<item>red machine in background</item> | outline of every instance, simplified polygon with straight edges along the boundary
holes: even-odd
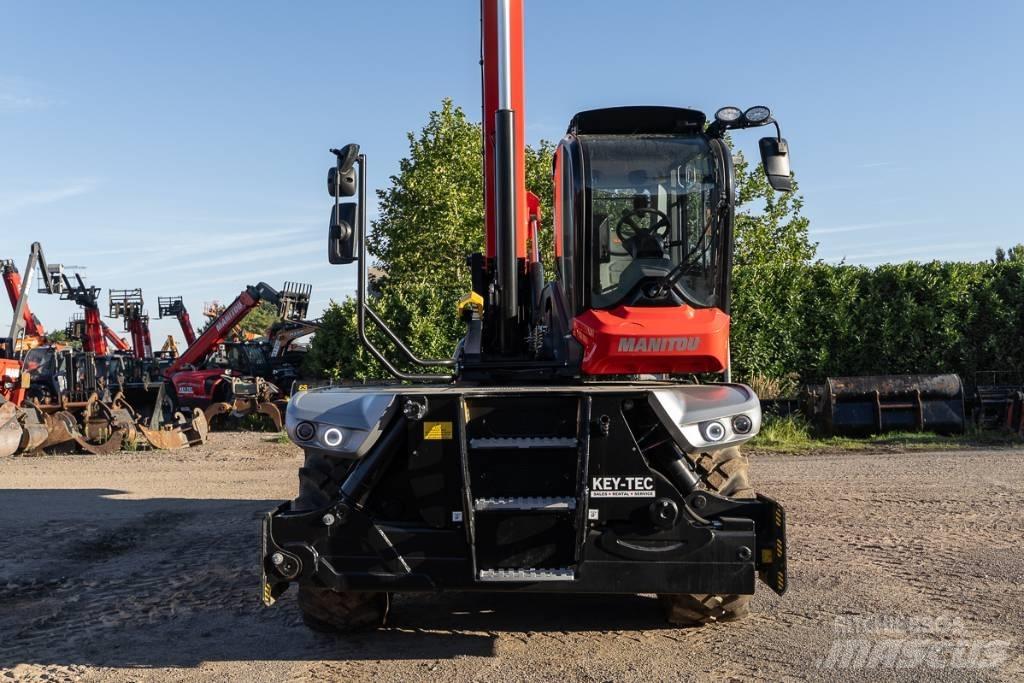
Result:
[[[109,290],[108,295],[109,308],[107,317],[116,318],[123,318],[126,331],[131,334],[133,354],[135,358],[140,360],[154,358],[151,336],[149,328],[149,317],[144,310],[144,302],[141,289]]]
[[[277,306],[279,316],[286,321],[305,318],[312,286],[287,282],[281,292],[262,282],[244,290],[208,325],[206,329],[163,373],[172,382],[180,405],[204,410],[208,423],[229,412],[234,418],[250,414],[262,414],[269,417],[279,431],[283,425],[283,410],[287,400],[287,394],[274,382],[274,371],[264,345],[258,343],[238,342],[225,343],[227,337],[249,312],[265,301]]]
[[[160,319],[173,316],[177,319],[182,331],[187,346],[192,346],[195,342],[197,337],[188,312],[180,295],[173,297],[158,297],[158,315]]]

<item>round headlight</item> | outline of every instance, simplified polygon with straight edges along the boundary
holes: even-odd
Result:
[[[771,113],[768,107],[762,106],[754,106],[746,110],[743,115],[747,122],[754,124],[761,124],[766,122],[771,118]]]
[[[702,429],[705,438],[711,442],[716,442],[720,441],[725,437],[726,431],[724,426],[719,421],[714,421],[703,424],[703,431]]]
[[[323,437],[324,444],[330,447],[336,447],[341,445],[344,437],[342,431],[334,426],[324,431],[322,439]]]
[[[732,419],[732,425],[735,432],[739,434],[747,434],[752,430],[753,423],[750,417],[746,415],[738,415]]]
[[[314,438],[316,431],[315,425],[309,422],[304,421],[296,425],[294,432],[296,438],[302,441],[308,441]]]
[[[737,121],[742,117],[743,113],[739,108],[732,106],[721,107],[716,113],[714,118],[721,123],[731,123]]]

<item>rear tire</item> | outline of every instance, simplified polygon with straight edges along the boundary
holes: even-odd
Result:
[[[663,594],[659,596],[668,621],[673,624],[685,626],[700,626],[705,624],[737,620],[749,615],[751,595],[679,594]],[[748,459],[740,453],[739,447],[731,447],[712,453],[701,454],[694,459],[701,480],[709,490],[730,498],[745,499],[754,499],[756,495],[750,483]]]
[[[383,592],[336,591],[330,589],[299,585],[298,603],[305,625],[312,630],[323,633],[344,633],[379,628],[386,623],[390,607],[390,594]],[[337,497],[339,488],[354,461],[328,458],[314,451],[306,451],[304,465],[299,471],[299,493],[292,506],[295,511],[315,510],[326,506]]]

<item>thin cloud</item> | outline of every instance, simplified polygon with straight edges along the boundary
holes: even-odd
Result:
[[[896,227],[925,224],[933,224],[940,221],[932,220],[914,219],[916,220],[894,221],[882,221],[822,228],[817,228],[811,227],[809,231],[812,235],[834,234]]]
[[[899,260],[935,260],[938,256],[954,252],[961,252],[966,249],[974,249],[991,248],[994,253],[994,247],[988,242],[954,242],[922,246],[922,245],[899,249],[888,248],[862,253],[847,254],[840,256],[826,257],[822,260],[830,262],[838,262],[844,260],[862,262],[879,263],[892,261],[894,257],[903,257]]]
[[[85,194],[93,190],[98,184],[97,179],[80,179],[59,189],[26,193],[20,196],[14,197],[0,198],[0,214],[12,213],[27,207],[51,204],[68,198]]]

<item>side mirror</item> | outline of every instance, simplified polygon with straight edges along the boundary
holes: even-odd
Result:
[[[336,166],[329,168],[327,182],[329,195],[336,198],[341,197],[350,197],[355,195],[357,190],[356,177],[354,169],[350,167],[347,171],[340,172]]]
[[[778,191],[789,191],[793,190],[787,140],[774,137],[766,137],[759,140],[759,145],[763,166],[769,182],[772,188]]]
[[[328,254],[329,263],[333,265],[349,264],[357,260],[359,247],[357,236],[358,215],[359,205],[354,202],[337,204],[333,207],[329,227]]]

